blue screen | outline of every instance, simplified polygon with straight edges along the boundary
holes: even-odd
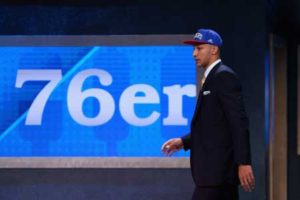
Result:
[[[189,132],[189,128],[196,101],[196,81],[195,65],[192,56],[192,48],[188,46],[151,46],[110,46],[92,47],[88,46],[68,47],[0,47],[0,123],[0,156],[11,157],[33,157],[37,156],[48,157],[92,156],[115,157],[162,157],[161,146],[166,140],[175,137],[179,137]],[[180,151],[175,156],[189,156],[186,152]]]

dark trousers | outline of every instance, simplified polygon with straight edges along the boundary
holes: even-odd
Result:
[[[239,199],[238,186],[234,185],[226,185],[224,186],[205,187],[196,187],[193,194],[192,200],[237,200]]]

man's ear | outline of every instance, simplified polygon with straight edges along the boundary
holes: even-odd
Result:
[[[219,47],[213,45],[212,48],[212,53],[213,55],[217,55],[219,52]]]

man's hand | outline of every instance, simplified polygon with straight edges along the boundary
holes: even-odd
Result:
[[[239,165],[238,169],[238,173],[240,181],[244,191],[250,192],[254,189],[255,185],[255,180],[252,169],[251,165]]]
[[[167,141],[162,145],[161,150],[164,154],[164,155],[169,156],[170,156],[174,153],[183,148],[183,143],[181,138],[173,138]]]

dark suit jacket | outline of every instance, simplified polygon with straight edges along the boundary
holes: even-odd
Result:
[[[238,173],[238,164],[251,164],[251,160],[249,140],[248,121],[245,111],[241,93],[241,84],[236,74],[228,67],[220,63],[211,70],[199,94],[195,111],[191,125],[191,132],[182,137],[185,150],[190,149],[191,167],[193,178],[197,186],[216,186],[224,184],[239,184]]]

